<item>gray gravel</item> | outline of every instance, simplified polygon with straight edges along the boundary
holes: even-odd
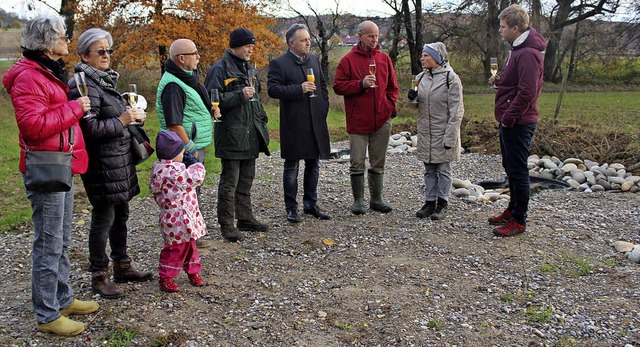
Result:
[[[349,211],[351,197],[347,163],[324,163],[321,168],[320,203],[334,218],[330,221],[319,221],[303,215],[303,222],[296,225],[286,223],[281,188],[282,162],[277,153],[271,158],[260,157],[253,189],[255,216],[271,225],[269,233],[246,235],[246,240],[238,244],[223,243],[215,217],[216,183],[203,187],[202,206],[215,247],[202,251],[203,277],[210,285],[200,288],[191,287],[183,273],[176,280],[183,290],[178,294],[161,293],[156,282],[123,285],[126,297],[110,301],[94,297],[102,307],[96,314],[75,318],[88,324],[87,332],[75,338],[61,338],[36,331],[30,299],[30,264],[31,232],[2,236],[0,272],[3,276],[0,319],[0,346],[103,346],[105,336],[124,329],[136,333],[130,346],[273,346],[640,346],[640,275],[638,264],[631,263],[609,245],[615,239],[640,244],[640,196],[628,193],[585,193],[573,191],[544,191],[532,197],[528,231],[524,236],[506,239],[494,238],[485,219],[502,211],[506,202],[482,203],[453,198],[445,221],[417,220],[415,213],[423,203],[422,165],[411,155],[388,155],[385,196],[395,208],[391,214],[370,213],[354,217]],[[139,268],[155,270],[163,239],[155,224],[156,205],[151,198],[136,198],[132,203],[130,253]],[[87,258],[87,229],[91,218],[88,209],[76,214],[71,257],[73,264],[71,283],[80,299],[92,298]],[[499,157],[467,154],[453,166],[456,177],[473,181],[503,177]],[[345,148],[345,142],[332,147]]]

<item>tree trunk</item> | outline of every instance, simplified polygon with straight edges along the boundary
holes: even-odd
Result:
[[[159,44],[158,46],[159,60],[161,76],[163,75],[165,71],[164,64],[168,57],[167,47],[165,45]],[[161,18],[162,18],[163,14],[163,0],[156,0],[155,5],[155,15],[156,19]]]
[[[69,38],[73,37],[73,33],[75,24],[75,15],[77,4],[77,0],[61,0],[60,15],[65,16],[66,33]]]
[[[495,57],[499,58],[499,62],[504,60],[503,50],[501,50],[501,38],[499,32],[499,27],[500,23],[498,16],[501,10],[499,6],[500,4],[499,0],[487,0],[487,14],[485,38],[486,40],[486,46],[484,62],[485,77],[488,79],[491,75],[490,68],[490,58]]]
[[[402,12],[396,12],[393,17],[394,21],[391,32],[392,38],[392,44],[390,49],[388,53],[391,59],[394,66],[395,66],[399,55],[399,48],[398,48],[401,35],[402,23]]]

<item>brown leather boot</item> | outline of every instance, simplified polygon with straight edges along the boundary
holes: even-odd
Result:
[[[92,289],[94,293],[98,293],[102,297],[108,299],[113,299],[118,298],[123,296],[124,294],[120,288],[112,282],[110,281],[108,271],[106,270],[99,270],[92,273]]]
[[[130,258],[124,258],[126,259],[114,260],[114,282],[118,283],[133,282],[139,282],[151,280],[154,278],[152,272],[143,272],[135,270],[130,263],[132,262]]]

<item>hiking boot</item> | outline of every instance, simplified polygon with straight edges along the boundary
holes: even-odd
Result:
[[[200,287],[204,286],[205,284],[203,280],[199,275],[200,274],[189,274],[188,276],[190,284],[193,286]]]
[[[92,289],[93,293],[98,293],[102,297],[108,299],[113,299],[121,297],[124,295],[123,291],[116,285],[110,281],[109,275],[107,270],[100,270],[92,272]]]
[[[221,233],[224,239],[225,239],[230,242],[233,242],[242,241],[244,238],[242,234],[236,227],[232,226],[222,226],[221,229]]]
[[[448,208],[448,201],[441,198],[438,198],[436,207],[432,215],[430,216],[431,220],[442,220],[445,218]]]
[[[516,222],[516,221],[512,219],[503,225],[494,229],[493,234],[500,237],[509,237],[518,235],[526,231],[526,227],[523,225]]]
[[[501,225],[506,223],[513,219],[511,211],[507,209],[506,209],[499,215],[490,217],[488,220],[489,224],[494,225]]]
[[[42,324],[38,324],[37,329],[42,332],[51,333],[63,336],[74,336],[79,334],[84,331],[85,327],[83,323],[72,320],[64,316],[62,316],[57,319],[51,322]]]
[[[124,258],[126,259],[114,260],[114,264],[113,268],[114,272],[114,283],[138,282],[142,282],[152,280],[153,276],[152,272],[146,271],[147,272],[138,271],[132,267],[132,262],[130,258]]]
[[[420,210],[416,212],[416,217],[419,218],[426,218],[430,217],[433,213],[436,207],[436,201],[426,201],[425,203]]]
[[[202,238],[198,239],[197,239],[195,243],[197,248],[200,249],[204,249],[209,248],[213,245],[211,241],[206,240]]]
[[[68,306],[64,308],[59,310],[59,313],[63,316],[67,317],[70,315],[84,315],[92,313],[98,310],[99,306],[97,302],[93,301],[83,301],[74,299],[72,303]]]
[[[265,224],[261,223],[254,218],[243,220],[238,220],[237,223],[237,229],[241,231],[262,232],[264,232],[268,231],[268,226]]]
[[[171,279],[160,279],[159,281],[159,285],[161,290],[167,292],[178,292],[180,289],[178,285],[173,282],[173,279],[169,278]]]

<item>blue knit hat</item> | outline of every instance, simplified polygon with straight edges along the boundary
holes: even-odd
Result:
[[[438,65],[442,65],[443,61],[442,56],[436,49],[436,48],[433,43],[428,43],[422,48],[422,52],[426,53],[432,57],[436,62]]]
[[[159,159],[171,160],[175,158],[184,148],[184,144],[182,140],[175,132],[171,131],[163,130],[158,133],[156,140],[156,154]]]

